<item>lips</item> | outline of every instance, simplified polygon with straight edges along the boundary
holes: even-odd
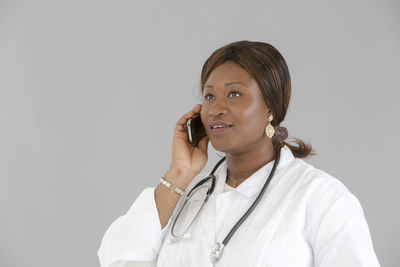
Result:
[[[227,122],[221,121],[214,121],[209,124],[211,130],[212,129],[213,129],[214,126],[219,126],[221,127],[215,128],[216,129],[224,129],[220,126],[224,127],[224,128],[228,127],[230,127],[233,125]]]

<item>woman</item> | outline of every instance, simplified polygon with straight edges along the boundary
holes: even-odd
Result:
[[[301,159],[314,153],[311,146],[296,138],[296,145],[286,144],[287,129],[279,125],[284,119],[289,105],[291,86],[288,68],[281,54],[271,45],[259,42],[241,41],[229,44],[215,51],[204,64],[201,76],[201,86],[203,102],[181,117],[176,125],[173,141],[172,158],[170,167],[156,188],[146,188],[136,200],[126,214],[115,221],[106,232],[98,253],[102,267],[131,266],[305,266],[379,266],[373,247],[368,227],[361,207],[356,197],[337,179],[305,162]],[[202,185],[195,187],[209,173],[200,173],[207,161],[207,150],[209,140],[216,150],[223,151],[226,155],[213,170],[215,179],[207,179]],[[207,134],[194,146],[187,141],[186,121],[199,112]],[[210,188],[215,190],[206,198]]]

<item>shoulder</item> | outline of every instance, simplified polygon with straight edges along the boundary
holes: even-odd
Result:
[[[328,225],[330,229],[338,227],[353,229],[361,224],[365,224],[365,216],[361,205],[357,197],[337,178],[322,170],[317,168],[301,159],[295,159],[292,166],[293,170],[296,174],[297,185],[295,189],[296,200],[300,200],[304,205],[308,225],[315,229],[321,228],[321,224]]]
[[[323,216],[326,212],[335,210],[341,212],[358,213],[363,216],[363,211],[360,203],[358,199],[339,179],[324,171],[310,164],[299,158],[295,158],[286,168],[286,174],[289,178],[296,201],[301,201],[306,209],[307,213],[314,218]]]
[[[303,200],[304,216],[304,224],[303,233],[314,249],[316,260],[318,266],[325,264],[332,266],[347,266],[351,262],[358,262],[364,266],[379,266],[373,247],[368,225],[361,205],[358,199],[340,180],[324,171],[315,167],[301,159],[295,159],[292,168],[298,175],[298,186],[294,192]]]
[[[298,185],[298,191],[303,191],[316,196],[335,198],[343,196],[355,197],[350,191],[339,179],[324,171],[308,163],[301,159],[295,158],[292,163],[288,166],[290,170],[295,178]]]

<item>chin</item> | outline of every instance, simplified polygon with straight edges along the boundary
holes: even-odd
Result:
[[[231,140],[227,139],[215,140],[211,140],[210,138],[210,142],[215,150],[225,153],[232,153],[234,152],[239,148],[233,144]]]

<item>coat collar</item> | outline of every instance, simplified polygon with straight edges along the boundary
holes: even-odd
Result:
[[[275,159],[262,167],[254,173],[237,187],[234,191],[236,191],[244,196],[249,198],[260,192],[261,189],[269,175],[275,161]],[[214,193],[210,197],[214,198],[218,195],[224,192],[224,187],[226,179],[227,169],[226,159],[218,168],[215,172],[216,182]],[[275,176],[289,163],[295,159],[290,149],[285,144],[281,149],[281,154],[279,163],[275,171],[275,174],[271,181],[273,185]],[[197,200],[203,200],[207,189],[203,187],[204,188],[199,190],[188,199],[189,202]],[[211,184],[211,178],[210,181],[204,184],[210,186]],[[206,177],[205,174],[202,178]]]
[[[268,177],[275,161],[275,159],[260,168],[237,187],[234,190],[249,198],[256,194],[260,192],[261,189]],[[225,160],[215,173],[216,179],[216,184],[215,193],[219,194],[224,192],[224,187],[226,179],[227,169],[227,164]],[[294,160],[294,156],[290,149],[285,144],[281,149],[280,160],[277,167],[275,171],[275,175],[288,164]],[[274,180],[274,176],[270,182],[273,183]]]

